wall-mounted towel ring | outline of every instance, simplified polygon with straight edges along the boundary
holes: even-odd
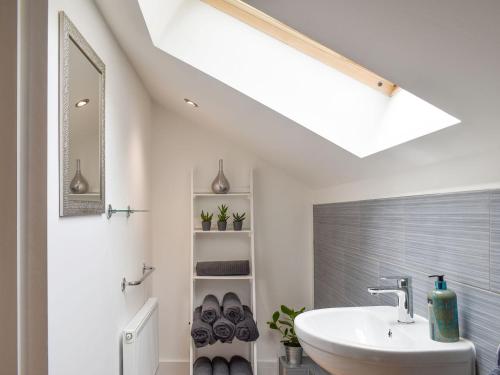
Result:
[[[127,209],[113,209],[111,204],[108,205],[107,214],[107,218],[109,219],[111,218],[113,214],[124,212],[125,213],[127,218],[130,217],[131,214],[139,212],[149,212],[149,210],[145,210],[133,209],[130,208],[130,204],[128,207],[127,205]]]

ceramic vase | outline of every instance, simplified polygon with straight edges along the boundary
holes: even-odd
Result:
[[[218,174],[212,183],[211,188],[212,186],[212,191],[217,194],[224,194],[229,192],[230,186],[230,185],[227,179],[224,174],[223,169],[223,161],[221,158],[219,161],[219,170]]]
[[[87,181],[84,177],[81,172],[80,162],[80,158],[76,160],[77,163],[76,172],[70,184],[70,191],[74,194],[84,194],[88,192],[88,190],[89,186]]]

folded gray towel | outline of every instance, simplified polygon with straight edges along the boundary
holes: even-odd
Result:
[[[204,299],[201,308],[201,318],[204,322],[212,324],[218,319],[219,319],[221,314],[219,302],[217,298],[213,295],[207,295]]]
[[[245,359],[239,356],[235,356],[231,358],[229,366],[230,368],[230,374],[233,375],[253,375],[252,369],[250,363]]]
[[[231,343],[234,337],[235,331],[235,325],[229,320],[222,316],[213,324],[213,331],[216,339],[219,339],[223,343]]]
[[[194,341],[196,347],[203,347],[209,344],[211,345],[216,342],[214,335],[213,329],[211,325],[201,320],[201,306],[197,307],[193,313],[193,319],[191,329],[191,335]]]
[[[212,364],[208,357],[199,357],[195,362],[193,366],[193,375],[211,375],[213,374],[212,369]]]
[[[245,316],[243,320],[236,325],[235,337],[239,340],[248,342],[257,340],[259,336],[259,332],[256,324],[254,320],[252,312],[248,306],[243,306]]]
[[[197,262],[196,267],[196,272],[198,276],[228,276],[249,275],[250,271],[249,260],[236,260],[234,261],[219,261]]]
[[[215,357],[212,361],[213,375],[228,375],[230,374],[229,369],[229,364],[225,358],[219,357]]]
[[[244,319],[244,311],[240,300],[236,294],[232,292],[229,292],[224,295],[222,305],[222,314],[228,319],[235,324],[236,324]]]

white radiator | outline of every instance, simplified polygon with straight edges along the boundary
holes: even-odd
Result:
[[[158,302],[157,298],[150,298],[123,331],[123,375],[156,375],[159,365],[159,338],[158,315]]]

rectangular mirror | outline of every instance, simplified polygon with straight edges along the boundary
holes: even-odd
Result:
[[[60,32],[59,48],[60,60],[60,121],[60,216],[67,216],[101,214],[105,212],[105,159],[104,155],[105,73],[105,65],[69,19],[64,12],[59,12]]]

